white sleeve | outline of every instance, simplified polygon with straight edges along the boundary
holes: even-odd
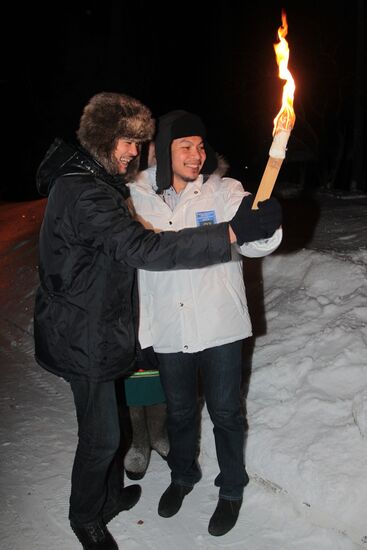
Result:
[[[225,209],[225,220],[229,221],[233,218],[236,213],[241,202],[244,196],[248,195],[249,193],[245,191],[240,181],[236,180],[232,178],[228,178],[224,177],[221,184],[222,192],[222,199],[224,203]]]
[[[247,243],[243,243],[243,246],[236,245],[237,251],[244,256],[252,258],[256,258],[263,257],[270,254],[276,250],[280,244],[282,240],[283,232],[280,226],[274,233],[271,237],[267,239],[263,239]]]

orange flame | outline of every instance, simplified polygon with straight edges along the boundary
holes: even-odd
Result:
[[[293,107],[295,85],[294,80],[288,68],[289,54],[289,49],[287,40],[285,38],[288,32],[288,27],[285,10],[282,10],[282,26],[279,27],[278,32],[279,43],[274,44],[274,48],[276,56],[276,60],[279,68],[279,78],[286,81],[286,82],[283,88],[282,105],[280,110],[274,120],[274,125],[273,136],[281,130],[291,131],[295,122],[295,113]]]

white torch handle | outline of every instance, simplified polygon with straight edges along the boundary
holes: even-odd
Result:
[[[280,168],[285,157],[287,143],[290,135],[290,131],[282,130],[275,134],[269,153],[269,158],[265,169],[256,195],[251,209],[258,209],[257,203],[267,199],[270,197],[277,178]]]
[[[281,130],[275,134],[272,144],[269,151],[269,156],[273,158],[280,159],[284,159],[286,155],[286,148],[290,135],[290,131]]]

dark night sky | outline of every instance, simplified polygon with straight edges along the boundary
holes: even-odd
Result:
[[[156,117],[173,108],[183,108],[199,113],[207,125],[209,138],[216,150],[225,156],[231,165],[231,174],[243,180],[257,181],[264,168],[272,138],[272,121],[279,108],[283,82],[278,79],[273,44],[277,39],[277,29],[281,23],[281,9],[285,8],[289,24],[290,68],[297,85],[295,103],[297,121],[290,140],[287,158],[291,170],[291,156],[316,148],[315,129],[326,123],[331,127],[322,128],[322,132],[333,134],[333,117],[329,115],[338,109],[338,117],[350,117],[352,109],[346,107],[348,101],[344,101],[340,111],[340,96],[353,103],[355,90],[356,9],[358,0],[346,2],[323,1],[251,2],[224,1],[175,3],[176,16],[158,2],[129,1],[101,2],[50,3],[49,7],[29,6],[17,20],[16,46],[22,51],[13,64],[14,74],[2,81],[2,91],[9,100],[16,101],[22,117],[22,134],[27,146],[19,173],[19,185],[25,194],[33,192],[35,170],[49,144],[56,135],[67,138],[74,135],[83,106],[94,93],[101,91],[120,91],[135,96],[147,104]]]

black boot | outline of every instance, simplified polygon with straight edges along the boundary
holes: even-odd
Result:
[[[237,521],[239,513],[242,503],[242,499],[238,500],[230,500],[219,498],[217,506],[210,520],[208,528],[209,533],[214,536],[220,536],[225,534],[231,530],[235,525]]]
[[[158,514],[163,517],[167,518],[171,517],[177,513],[181,507],[184,497],[192,491],[193,487],[190,487],[176,484],[172,482],[166,490],[162,495],[159,502],[158,510]]]
[[[127,487],[123,488],[118,501],[111,506],[106,506],[106,509],[103,510],[103,520],[106,524],[110,521],[122,511],[128,510],[132,508],[139,500],[141,495],[141,489],[140,485],[135,484]]]
[[[80,525],[71,522],[71,527],[81,544],[82,544],[83,550],[118,550],[118,545],[105,525],[103,521],[99,520],[91,523]]]

